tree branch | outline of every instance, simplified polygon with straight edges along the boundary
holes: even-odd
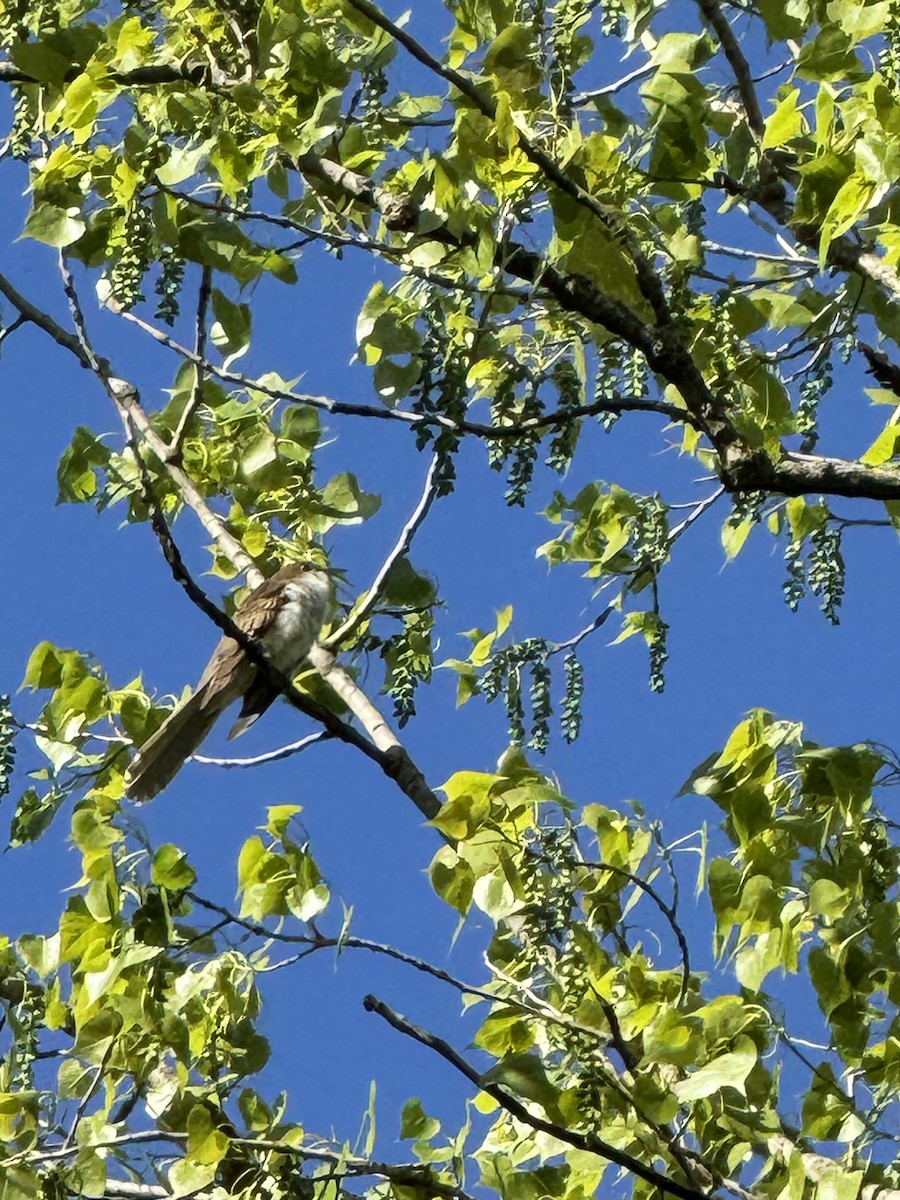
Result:
[[[710,390],[672,324],[649,326],[625,305],[605,293],[586,277],[556,268],[538,253],[513,241],[498,248],[494,264],[500,269],[539,286],[566,311],[576,313],[614,334],[642,353],[652,369],[676,387],[683,397],[693,425],[709,437],[716,449],[725,472],[748,453],[731,422],[724,399]],[[384,216],[373,184],[364,176],[341,167],[334,172],[347,194],[361,203],[371,205]],[[430,229],[427,236],[432,240],[462,247],[463,242],[445,229]],[[328,161],[307,154],[298,165],[305,174],[310,167],[308,159],[314,157],[317,171],[323,171]],[[420,213],[411,201],[404,219],[415,224]],[[392,202],[396,203],[397,197],[390,193]]]
[[[286,746],[251,757],[239,758],[212,757],[194,753],[190,760],[206,765],[211,765],[227,769],[255,767],[264,764],[282,760],[300,753],[312,745],[327,740],[333,736],[328,730],[324,729],[306,736]]]
[[[377,605],[394,566],[409,550],[415,534],[426,518],[436,495],[436,474],[441,461],[436,454],[431,460],[421,496],[413,512],[401,531],[399,538],[383,563],[359,607],[350,613],[347,619],[324,640],[323,644],[330,648],[335,648],[348,639],[371,614]]]
[[[211,509],[190,478],[177,463],[171,461],[168,447],[153,428],[132,385],[114,375],[108,362],[98,358],[94,361],[79,339],[26,299],[0,273],[0,291],[25,319],[42,329],[59,345],[75,356],[83,367],[95,373],[124,419],[126,413],[146,445],[157,458],[181,496],[237,571],[245,574],[250,586],[258,586],[264,576],[238,540],[230,533],[223,519]],[[327,709],[290,688],[285,694],[290,701],[293,691],[306,707],[302,710],[326,726],[335,736],[343,737],[335,721],[357,747],[381,767],[429,820],[440,811],[441,803],[396,737],[383,716],[329,651],[315,645],[309,655],[310,661],[355,715],[368,734],[371,742],[343,722]],[[226,625],[228,618],[209,602],[209,616],[226,632],[240,642],[242,632]]]
[[[94,373],[109,395],[123,424],[127,443],[135,459],[141,483],[143,498],[148,507],[151,525],[173,576],[194,604],[226,635],[236,641],[282,696],[293,706],[322,725],[330,735],[351,744],[381,765],[381,755],[369,739],[344,722],[327,707],[295,688],[291,680],[269,660],[260,644],[243,630],[206,595],[189,573],[160,509],[142,452],[134,412],[140,409],[139,396],[134,386],[112,376],[109,366],[95,354],[87,335],[83,316],[71,274],[61,254],[60,261],[66,294],[70,304],[78,341]]]
[[[638,82],[653,73],[656,69],[656,64],[651,62],[633,70],[614,82],[599,88],[579,93],[573,96],[571,102],[573,107],[582,107],[597,99],[616,94],[634,82]]]
[[[170,457],[177,458],[180,454],[186,428],[202,402],[203,396],[204,368],[200,365],[204,362],[207,336],[207,313],[212,287],[212,269],[206,265],[202,270],[198,296],[195,323],[195,333],[194,350],[196,357],[194,382],[190,397],[183,410],[169,444]]]
[[[532,141],[520,128],[516,127],[517,140],[526,157],[541,170],[545,178],[597,218],[603,226],[625,249],[633,264],[641,293],[648,302],[660,324],[670,325],[671,315],[660,277],[644,254],[622,215],[605,206],[566,173],[557,162]],[[418,62],[453,86],[491,120],[496,118],[496,104],[476,87],[469,77],[440,63],[424,47],[368,0],[346,0],[350,5],[397,41]]]
[[[437,1053],[480,1090],[493,1098],[506,1111],[517,1120],[562,1142],[593,1154],[615,1164],[679,1200],[709,1200],[707,1193],[676,1181],[602,1140],[592,1133],[581,1133],[554,1122],[535,1116],[517,1099],[511,1095],[501,1086],[490,1081],[467,1062],[445,1041],[409,1021],[373,995],[367,995],[363,1003],[366,1012],[374,1012],[388,1022],[393,1028]]]
[[[682,978],[679,1001],[683,1001],[686,996],[691,974],[690,955],[686,937],[678,921],[675,907],[669,904],[651,884],[636,874],[621,867],[601,861],[587,861],[574,858],[570,860],[573,869],[583,869],[601,872],[607,872],[627,880],[647,896],[655,904],[666,920],[678,945],[682,964]],[[549,864],[549,860],[543,860]]]
[[[539,254],[513,243],[500,264],[504,270],[538,284],[567,311],[577,313],[617,335],[644,354],[651,368],[679,390],[685,401],[690,417],[681,416],[709,436],[717,451],[722,482],[729,492],[768,491],[787,495],[826,494],[881,500],[900,500],[900,471],[856,462],[786,451],[776,463],[764,452],[751,452],[731,436],[733,432],[723,400],[712,393],[685,350],[666,336],[666,331],[645,326],[630,311],[605,294],[583,276],[561,271],[545,262]]]
[[[704,18],[714,31],[735,77],[738,90],[750,129],[759,139],[765,130],[765,123],[759,104],[750,67],[730,24],[719,6],[717,0],[698,0],[698,5]]]
[[[619,396],[579,406],[567,406],[515,423],[499,426],[467,420],[456,420],[440,415],[427,415],[381,406],[334,400],[329,397],[276,388],[245,375],[218,367],[206,360],[200,360],[195,352],[179,343],[163,330],[129,311],[116,314],[138,327],[185,360],[201,366],[211,375],[226,383],[263,394],[274,400],[306,405],[333,415],[357,416],[404,424],[410,428],[440,428],[462,436],[469,435],[485,440],[514,440],[526,435],[565,425],[584,417],[642,411],[667,416],[674,422],[685,423],[701,431],[704,427],[690,412],[673,404]]]

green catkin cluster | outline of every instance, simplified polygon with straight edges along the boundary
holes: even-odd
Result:
[[[845,565],[841,550],[841,537],[839,528],[832,524],[826,523],[810,535],[810,548],[807,577],[810,588],[819,599],[822,612],[830,623],[835,625],[839,623],[838,613],[843,597],[845,585]]]
[[[419,355],[421,374],[411,394],[413,411],[424,416],[445,416],[456,423],[465,418],[467,388],[466,383],[467,365],[458,347],[451,343],[444,330],[444,317],[438,304],[431,302],[424,314],[427,330]],[[454,456],[459,444],[459,434],[443,426],[437,434],[432,426],[418,425],[416,439],[419,450],[431,442],[438,461],[435,475],[436,495],[442,496],[453,492],[456,476]]]
[[[792,612],[796,612],[806,590],[806,576],[802,553],[802,541],[792,540],[786,547],[784,556],[788,574],[787,578],[782,586],[785,601]]]
[[[151,259],[152,222],[148,210],[139,197],[134,197],[125,210],[120,220],[117,236],[110,239],[110,246],[119,246],[119,254],[111,270],[110,281],[113,295],[117,304],[124,310],[129,310],[145,299],[141,285]]]
[[[804,435],[803,448],[804,452],[810,452],[814,447],[818,439],[818,413],[820,401],[833,385],[832,365],[828,355],[823,355],[814,364],[806,374],[799,386],[799,400],[796,413],[797,431]]]
[[[576,417],[559,425],[551,440],[545,461],[548,467],[561,475],[568,469],[577,446],[581,423]],[[581,381],[574,363],[569,358],[563,358],[553,367],[552,378],[559,395],[559,408],[563,411],[581,406],[583,402],[583,393]]]
[[[598,404],[613,399],[617,391],[620,380],[620,365],[621,357],[619,345],[608,341],[598,350],[598,359],[594,377],[594,403]],[[616,412],[607,412],[599,415],[597,419],[606,432],[610,432],[618,420],[620,414]]]
[[[553,713],[551,656],[552,648],[544,638],[532,638],[495,651],[479,682],[479,691],[489,703],[502,696],[506,707],[509,739],[513,745],[527,745],[539,753],[546,753],[549,746]],[[564,692],[559,711],[560,728],[565,741],[572,742],[577,738],[581,725],[581,699],[583,692],[582,668],[574,652],[570,651],[564,659]],[[528,711],[526,711],[526,690],[528,699]]]
[[[652,691],[659,693],[664,690],[665,682],[665,666],[668,659],[667,636],[669,627],[658,613],[651,613],[647,615],[648,631],[647,635],[650,661],[649,678],[649,686]]]
[[[641,509],[633,539],[634,559],[639,569],[649,570],[655,575],[660,567],[667,561],[669,554],[669,532],[666,507],[658,495],[644,497],[641,502]]]
[[[433,649],[431,640],[432,618],[430,613],[411,613],[404,616],[403,627],[399,633],[384,641],[381,654],[389,664],[387,692],[394,702],[394,715],[401,728],[416,714],[415,697],[418,684],[429,679],[431,674]]]
[[[624,389],[629,398],[638,399],[646,395],[649,389],[647,364],[643,355],[638,349],[632,349],[625,358],[622,366]]]
[[[884,44],[879,55],[879,66],[883,79],[895,98],[900,92],[900,6],[896,2],[891,5],[884,32]]]
[[[803,558],[804,540],[791,540],[784,553],[789,576],[783,585],[784,596],[789,608],[795,612],[808,587],[818,597],[821,610],[829,622],[835,625],[839,623],[838,611],[842,602],[845,586],[845,563],[842,555],[840,529],[832,522],[825,522],[809,535],[807,562]]]
[[[159,256],[160,272],[155,284],[155,291],[159,299],[156,310],[156,317],[171,327],[179,315],[179,297],[184,278],[185,262],[171,246],[162,246]]]
[[[582,720],[582,711],[581,707],[584,688],[583,677],[583,668],[574,650],[570,650],[566,655],[564,661],[565,688],[560,711],[560,723],[563,736],[566,742],[570,744],[576,740],[580,732]]]
[[[6,695],[0,695],[0,800],[10,793],[11,779],[15,756],[15,744],[16,728],[10,706],[10,697]]]

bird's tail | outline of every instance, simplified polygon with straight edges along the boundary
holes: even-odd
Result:
[[[144,744],[129,768],[126,779],[127,793],[135,801],[145,801],[152,798],[170,783],[185,761],[197,748],[207,735],[220,714],[221,706],[208,704],[205,689],[200,688],[187,702],[174,712]]]

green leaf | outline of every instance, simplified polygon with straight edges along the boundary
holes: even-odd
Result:
[[[28,43],[22,42],[14,44],[10,51],[10,58],[21,70],[29,75],[35,80],[61,90],[67,73],[71,66],[71,62],[42,41]]]
[[[882,430],[869,448],[861,457],[860,461],[865,464],[878,467],[900,455],[900,424],[889,424]]]
[[[730,519],[724,522],[721,529],[721,541],[728,562],[732,561],[739,554],[756,523],[753,517],[747,517],[736,523]]]
[[[690,1074],[687,1079],[676,1083],[672,1089],[682,1103],[703,1099],[727,1088],[732,1089],[744,1094],[747,1077],[757,1061],[758,1052],[754,1043],[749,1037],[740,1037],[737,1042],[735,1050],[724,1054]]]
[[[172,844],[165,844],[157,849],[154,853],[151,868],[151,878],[154,884],[172,891],[179,891],[192,887],[196,880],[196,873],[190,865],[184,852]]]
[[[429,1140],[437,1135],[441,1127],[440,1122],[434,1118],[428,1117],[425,1112],[419,1099],[413,1098],[406,1102],[402,1111],[401,1122],[400,1138],[404,1140]]]
[[[250,344],[251,316],[250,306],[245,303],[235,303],[217,288],[213,288],[211,294],[212,305],[216,320],[210,332],[211,340],[218,349],[233,357],[245,351]]]
[[[42,202],[36,204],[29,215],[22,235],[57,248],[63,248],[77,241],[85,231],[85,222],[78,208],[74,207],[62,208],[49,203]]]
[[[86,426],[79,426],[75,431],[71,443],[63,453],[57,471],[58,494],[57,503],[80,502],[93,499],[97,493],[100,473],[97,469],[105,470],[110,462],[111,452]]]
[[[175,1200],[192,1196],[201,1191],[214,1181],[217,1171],[217,1164],[199,1163],[190,1158],[186,1157],[175,1162],[168,1170],[169,1195]]]
[[[804,131],[805,123],[798,102],[801,94],[799,88],[794,87],[787,90],[778,103],[775,110],[767,120],[761,146],[763,150],[780,147],[799,135]]]
[[[28,662],[21,687],[33,690],[55,687],[61,682],[64,657],[66,653],[48,641],[43,641],[33,650]]]
[[[541,1105],[552,1121],[562,1119],[559,1107],[560,1093],[550,1082],[540,1058],[534,1054],[522,1054],[508,1057],[484,1073],[481,1078],[483,1084],[492,1084],[500,1086],[521,1098],[534,1101]]]

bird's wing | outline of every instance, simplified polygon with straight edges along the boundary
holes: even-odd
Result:
[[[226,635],[218,643],[197,685],[198,693],[214,680],[230,677],[237,686],[228,688],[233,697],[244,693],[251,683],[257,668],[247,657],[243,648],[233,639]],[[275,620],[283,599],[281,584],[270,579],[265,581],[247,597],[235,614],[235,624],[250,637],[257,641],[263,640],[269,627]]]
[[[262,637],[284,601],[284,582],[276,575],[264,581],[246,598],[235,613],[235,622],[238,627],[253,637]]]

